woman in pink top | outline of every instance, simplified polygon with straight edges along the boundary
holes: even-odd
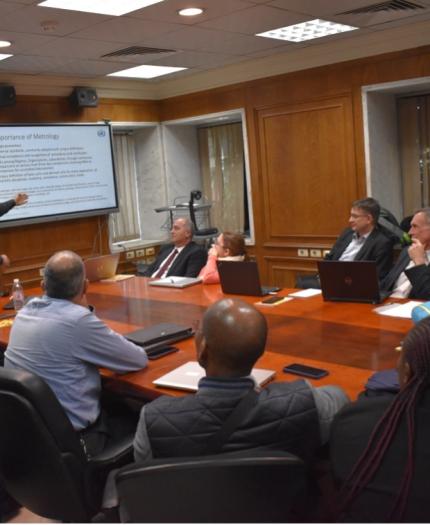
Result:
[[[219,276],[216,263],[217,260],[242,261],[246,258],[244,237],[240,234],[225,232],[218,236],[216,241],[209,250],[207,263],[201,270],[199,275],[202,279],[203,284],[216,284],[220,282]]]

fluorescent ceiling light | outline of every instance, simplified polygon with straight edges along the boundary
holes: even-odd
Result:
[[[10,54],[0,54],[0,60],[3,60],[14,55]]]
[[[195,16],[199,15],[203,13],[204,9],[200,8],[197,8],[192,7],[188,8],[182,9],[178,11],[178,14],[182,16]]]
[[[300,42],[309,40],[358,29],[357,27],[337,23],[318,19],[305,22],[268,31],[261,33],[255,35],[258,36],[295,42]]]
[[[38,6],[78,11],[117,16],[119,16],[160,2],[164,0],[46,0],[39,3]]]
[[[180,67],[171,67],[148,65],[143,65],[134,67],[127,69],[108,74],[107,76],[114,76],[134,78],[141,78],[148,79],[153,78],[164,75],[183,70],[188,68]]]
[[[11,43],[10,41],[3,40],[5,41],[1,40],[0,41],[0,48],[7,47],[8,47],[12,44]]]

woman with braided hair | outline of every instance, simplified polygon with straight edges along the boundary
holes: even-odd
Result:
[[[430,522],[430,318],[425,318],[409,332],[401,346],[398,367],[400,389],[399,393],[370,398],[362,398],[346,407],[337,415],[332,428],[331,451],[333,474],[342,484],[339,496],[338,520],[357,522]]]

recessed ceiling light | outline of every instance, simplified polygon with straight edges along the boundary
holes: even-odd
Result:
[[[182,9],[178,11],[178,14],[182,16],[188,16],[190,17],[199,15],[203,13],[204,11],[204,9],[200,8],[191,7],[189,8]]]
[[[117,16],[119,16],[160,2],[164,0],[46,0],[39,3],[38,6],[78,11]]]
[[[0,40],[0,48],[7,47],[8,47],[12,44],[10,43],[12,42],[4,40]]]
[[[0,60],[3,60],[14,55],[10,54],[0,54]]]
[[[141,78],[148,79],[153,78],[164,75],[183,70],[188,68],[180,67],[170,67],[162,66],[144,65],[134,67],[127,69],[108,74],[107,76],[114,76],[134,78]]]
[[[261,33],[255,35],[258,36],[295,42],[300,42],[349,31],[359,29],[356,27],[318,19],[305,22],[268,31]]]

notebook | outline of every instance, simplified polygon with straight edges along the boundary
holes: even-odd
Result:
[[[173,388],[190,391],[197,391],[198,387],[198,383],[201,378],[205,376],[205,370],[195,361],[189,361],[183,365],[164,375],[152,382],[157,386]],[[253,369],[251,373],[257,383],[261,386],[271,380],[275,376],[275,371],[263,369]]]
[[[87,279],[91,282],[100,280],[105,279],[109,279],[115,276],[119,260],[120,254],[110,254],[86,259],[84,262],[85,270]]]
[[[227,294],[236,294],[254,296],[262,296],[279,291],[282,288],[276,287],[261,287],[257,263],[254,261],[228,261],[218,260],[217,265],[222,291]]]
[[[166,277],[161,279],[157,279],[149,282],[149,285],[154,286],[160,286],[178,288],[183,288],[191,286],[197,284],[201,283],[202,279],[198,277],[194,278],[190,277],[170,276],[172,277]]]
[[[322,294],[325,301],[345,301],[352,302],[381,303],[389,294],[389,292],[380,293],[376,261],[324,261],[317,262],[319,272]]]

